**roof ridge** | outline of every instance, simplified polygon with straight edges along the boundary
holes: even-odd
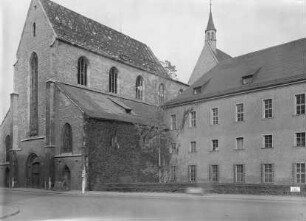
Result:
[[[73,87],[80,89],[82,89],[93,92],[97,93],[111,96],[116,98],[120,98],[125,100],[129,100],[135,102],[140,103],[151,106],[157,107],[159,106],[155,105],[148,103],[144,101],[141,101],[139,100],[126,97],[117,95],[118,94],[109,93],[97,90],[97,89],[90,88],[81,86],[75,85],[68,83],[55,80],[48,80],[55,83],[62,84]]]
[[[50,0],[39,0],[42,1],[51,2],[51,3],[63,8],[66,10],[67,10],[80,16],[89,20],[99,24],[100,25],[112,30],[113,31],[117,32],[119,34],[127,37],[143,45],[144,45],[149,48],[146,44],[134,38],[115,29],[101,23],[93,19],[81,14],[81,13],[74,11],[62,5]]]
[[[303,38],[302,38],[291,41],[276,45],[261,49],[257,50],[255,50],[255,51],[244,54],[234,57],[231,58],[231,60],[234,59],[242,59],[240,58],[248,56],[253,55],[257,55],[255,54],[260,53],[271,50],[276,49],[283,46],[291,44],[298,42],[300,42],[305,41],[306,43],[306,37],[305,37]],[[226,60],[228,60],[227,58]]]

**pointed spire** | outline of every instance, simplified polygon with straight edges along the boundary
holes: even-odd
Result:
[[[214,25],[212,14],[211,5],[212,5],[211,0],[210,1],[210,13],[208,22],[207,27],[205,31],[206,32],[210,30],[212,30],[216,31],[216,29]]]

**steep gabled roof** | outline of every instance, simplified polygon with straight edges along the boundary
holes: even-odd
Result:
[[[158,120],[158,107],[153,105],[148,104],[143,102],[130,99],[124,98],[111,94],[101,92],[90,89],[64,83],[58,82],[54,83],[79,107],[88,116],[92,118],[108,120],[112,120],[130,123],[135,123],[142,124],[146,125],[156,123]]]
[[[214,52],[215,55],[219,62],[220,62],[227,59],[232,58],[231,56],[224,52],[219,49],[216,49],[216,52]]]
[[[203,76],[180,95],[176,99],[166,102],[165,106],[178,105],[191,102],[215,98],[222,96],[235,94],[241,92],[246,92],[258,89],[263,89],[269,87],[306,80],[306,37],[295,41],[265,49],[237,57],[224,60]],[[243,78],[248,77],[253,76],[252,82],[245,84],[242,83]],[[201,94],[194,95],[192,89],[202,87]]]
[[[149,47],[146,45],[130,37],[95,21],[70,10],[49,0],[40,0],[50,22],[58,39],[78,46],[91,51],[110,58],[124,63],[150,72],[166,78],[169,78],[164,69]]]

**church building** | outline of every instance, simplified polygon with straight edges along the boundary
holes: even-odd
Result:
[[[171,78],[147,45],[108,27],[48,0],[32,0],[28,12],[17,52],[17,60],[14,66],[14,87],[9,111],[1,124],[1,132],[0,137],[2,154],[0,170],[4,185],[11,187],[26,187],[49,188],[55,186],[57,182],[64,182],[65,188],[70,189],[79,189],[86,176],[93,186],[101,181],[106,182],[118,182],[123,179],[130,182],[141,181],[139,173],[135,168],[135,155],[139,148],[134,124],[144,125],[156,121],[160,107],[164,102],[174,98],[189,86]]]

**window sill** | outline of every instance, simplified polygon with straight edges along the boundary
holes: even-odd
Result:
[[[274,147],[261,147],[261,149],[274,149]]]
[[[211,150],[208,152],[219,152],[219,150]]]
[[[262,117],[263,122],[264,121],[269,120],[273,120],[275,118],[273,117]]]
[[[194,152],[187,152],[190,154],[196,154],[198,152],[196,151]]]
[[[37,140],[41,139],[45,139],[45,136],[34,136],[32,137],[27,137],[21,140],[21,142],[28,141]]]
[[[294,114],[291,116],[296,117],[306,117],[306,114]]]
[[[82,155],[83,154],[78,154],[66,153],[62,153],[64,154],[55,155],[54,158],[58,158],[73,157],[81,157]]]
[[[242,149],[232,149],[235,151],[243,151],[247,149],[244,148]]]
[[[293,146],[293,148],[306,148],[306,146]]]
[[[245,120],[241,121],[239,121],[235,120],[234,123],[236,124],[245,123]]]

